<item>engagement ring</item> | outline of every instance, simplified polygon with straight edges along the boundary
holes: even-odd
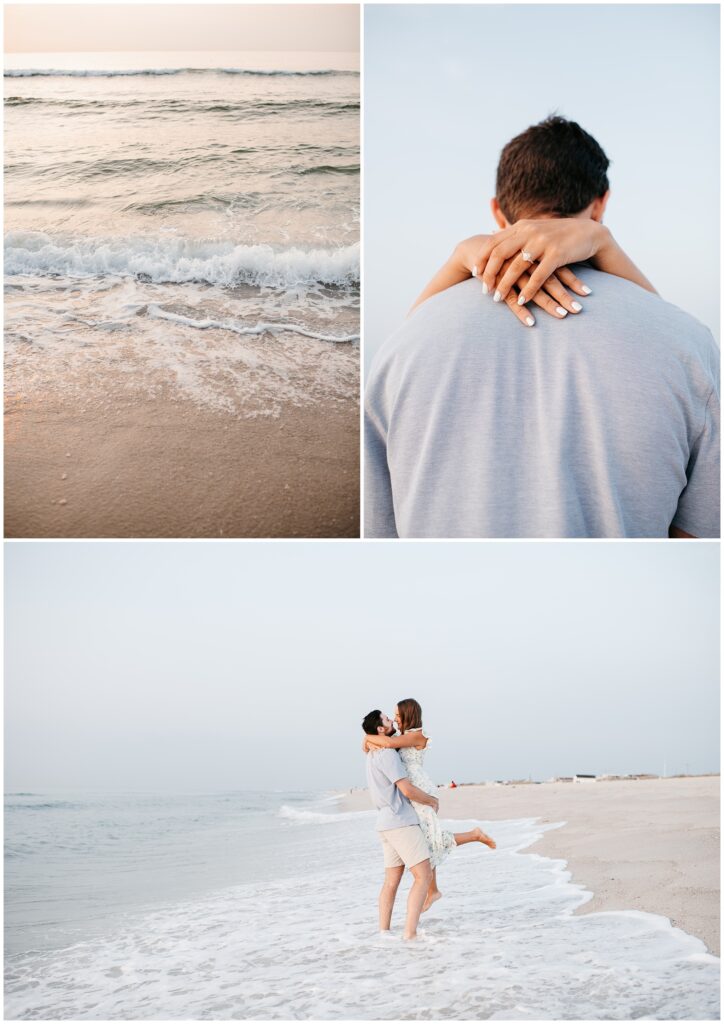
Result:
[[[530,253],[521,249],[521,254],[524,260],[530,263],[534,263],[534,259]]]

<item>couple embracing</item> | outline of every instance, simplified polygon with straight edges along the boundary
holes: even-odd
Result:
[[[396,705],[393,722],[379,710],[373,710],[362,721],[368,790],[378,813],[376,828],[380,836],[384,857],[385,877],[379,900],[380,933],[389,933],[396,894],[405,868],[410,870],[414,880],[407,901],[407,914],[403,936],[407,941],[416,939],[419,916],[441,897],[437,884],[436,868],[454,847],[477,841],[495,849],[496,843],[479,828],[462,833],[453,833],[443,828],[437,816],[439,802],[435,795],[436,786],[423,769],[424,754],[429,741],[423,730],[421,706],[415,699],[404,699]]]

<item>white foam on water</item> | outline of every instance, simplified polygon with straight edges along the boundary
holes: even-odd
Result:
[[[359,244],[333,249],[302,249],[294,247],[278,251],[268,245],[249,245],[176,237],[86,238],[65,239],[34,231],[8,233],[5,240],[5,276],[56,276],[80,279],[92,277],[134,277],[157,283],[200,283],[228,287],[243,284],[274,288],[294,288],[319,285],[353,287],[359,283]]]
[[[719,960],[706,953],[703,942],[672,927],[667,919],[641,912],[572,914],[591,895],[573,882],[563,862],[520,852],[545,831],[534,819],[482,823],[499,843],[495,852],[474,844],[454,851],[438,872],[443,897],[423,919],[424,939],[412,944],[399,941],[406,892],[399,893],[391,940],[378,935],[376,921],[376,898],[382,875],[381,851],[368,815],[340,815],[336,825],[319,829],[318,850],[345,849],[345,869],[322,872],[306,857],[292,880],[237,887],[126,919],[122,927],[102,939],[43,954],[29,953],[9,960],[6,977],[6,1012],[9,1017],[69,1019],[622,1019],[717,1019],[719,1006]],[[319,828],[320,818],[296,818],[288,827]],[[445,824],[461,830],[471,823],[456,821]]]
[[[321,811],[294,807],[283,804],[278,813],[279,817],[298,823],[305,824],[338,824],[342,821],[355,821],[364,819],[369,820],[375,815],[374,809],[355,812],[333,812],[329,813]]]
[[[333,343],[347,343],[359,340],[359,334],[335,336],[311,330],[301,325],[293,323],[283,323],[261,322],[251,325],[242,325],[231,320],[199,319],[188,317],[168,311],[155,304],[149,304],[146,311],[149,316],[170,321],[179,324],[201,330],[215,329],[228,331],[243,336],[257,336],[269,333],[273,334],[290,333],[317,340]]]
[[[357,400],[359,389],[359,348],[349,328],[358,326],[357,310],[348,300],[287,293],[240,295],[209,287],[166,285],[108,277],[79,282],[18,278],[22,288],[6,297],[5,387],[78,404],[79,409],[112,408],[125,404],[134,393],[140,399],[180,398],[222,414],[250,418],[279,416],[286,405],[299,407]]]

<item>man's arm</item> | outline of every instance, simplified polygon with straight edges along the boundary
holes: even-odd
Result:
[[[669,537],[717,538],[720,534],[720,410],[718,389],[713,387],[705,407],[701,431],[691,447],[687,475],[687,483],[679,498],[677,509],[669,529]]]
[[[373,375],[368,385],[365,406],[364,430],[365,434],[364,534],[365,538],[397,538],[391,481],[387,457],[386,433],[377,406],[381,399],[377,392],[376,380]]]
[[[397,788],[410,800],[432,807],[437,814],[439,807],[439,802],[437,798],[426,793],[412,784],[407,777],[396,781]]]
[[[686,532],[672,525],[669,529],[669,539],[695,539],[693,535]]]

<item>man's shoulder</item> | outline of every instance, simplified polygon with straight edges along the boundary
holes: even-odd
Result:
[[[396,765],[401,762],[398,751],[393,748],[385,747],[368,752],[367,757],[372,759],[373,762],[381,766],[388,765]]]
[[[380,353],[391,352],[417,343],[422,338],[437,330],[442,323],[447,328],[459,324],[461,318],[472,316],[476,318],[484,317],[490,310],[489,302],[482,300],[480,282],[471,278],[432,296],[411,312],[403,322],[386,340],[381,348]]]
[[[399,753],[395,748],[389,747],[382,747],[370,752],[371,756],[376,757],[382,757],[384,754],[384,759],[391,760],[399,759]]]
[[[510,310],[482,295],[479,281],[472,278],[431,297],[418,307],[381,347],[374,360],[372,371],[382,377],[394,367],[427,365],[433,374],[436,361],[446,359],[451,350],[473,349],[477,352],[492,344],[502,345],[512,357],[518,348],[509,349],[510,343],[529,337],[552,344],[560,340],[562,329],[575,338],[575,344],[605,350],[607,339],[616,338],[628,344],[637,359],[648,343],[684,359],[692,356],[714,376],[718,368],[719,350],[709,329],[687,312],[631,282],[596,270],[586,265],[576,265],[576,273],[592,290],[581,315],[570,314],[564,323],[535,308],[537,325],[532,331],[519,323]]]
[[[475,333],[475,324],[481,325],[490,313],[489,304],[481,299],[480,284],[472,278],[432,296],[414,310],[381,345],[375,354],[367,377],[368,393],[383,383],[391,372],[396,376],[397,371],[411,364],[426,366],[434,373],[434,365],[438,359],[444,359],[445,339],[460,339]]]

